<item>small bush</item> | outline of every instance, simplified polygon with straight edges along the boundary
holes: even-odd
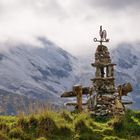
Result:
[[[50,136],[54,134],[54,132],[55,134],[57,130],[58,132],[58,129],[54,121],[55,120],[52,120],[49,116],[45,115],[46,116],[41,116],[39,119],[39,124],[38,129],[39,133],[38,131],[39,136]]]
[[[103,130],[103,134],[106,135],[113,135],[113,131],[112,128],[107,128]]]
[[[103,136],[102,131],[99,130],[95,130],[91,132],[86,132],[85,130],[85,132],[80,134],[80,140],[102,140]]]
[[[110,117],[106,116],[92,116],[93,118],[96,122],[105,123],[109,121],[110,119]]]
[[[12,129],[9,133],[9,137],[12,139],[25,140],[32,140],[32,137],[29,135],[25,133],[19,128],[16,128]]]
[[[68,137],[72,135],[72,132],[70,128],[69,128],[65,125],[64,125],[59,128],[60,134],[64,135]]]
[[[101,140],[103,136],[103,135],[102,131],[97,129],[98,130],[94,129],[91,129],[90,126],[89,127],[86,123],[86,121],[79,119],[81,120],[77,120],[77,122],[75,124],[75,133],[76,131],[79,135],[79,140]]]
[[[81,132],[81,133],[86,131],[86,129],[88,129],[84,121],[85,120],[78,120],[75,124],[75,130]]]
[[[22,138],[23,134],[23,131],[19,128],[12,128],[14,129],[10,130],[9,135],[10,138]]]
[[[38,125],[38,119],[36,117],[32,116],[29,118],[29,127],[33,128],[33,129],[37,127]]]
[[[102,129],[102,126],[101,125],[97,125],[99,124],[97,123],[92,119],[89,119],[88,124],[88,126],[92,128],[93,129]]]
[[[113,123],[113,127],[116,132],[119,132],[124,130],[124,118],[123,117],[121,118],[116,118]]]
[[[2,122],[0,124],[0,130],[8,132],[9,131],[9,127],[6,123]]]
[[[138,119],[139,119],[140,122],[140,111],[138,112],[136,112],[134,116]]]
[[[0,133],[0,140],[9,140],[9,139],[6,134],[5,134],[1,132]]]
[[[23,117],[21,118],[19,118],[18,122],[18,126],[23,129],[23,130],[28,131],[29,126],[29,122],[27,118]]]
[[[132,122],[134,123],[127,124],[126,128],[126,132],[127,131],[129,135],[136,136],[140,136],[140,125],[136,122]]]
[[[63,117],[66,121],[71,122],[73,121],[70,115],[71,114],[66,113],[68,112],[63,111],[60,115],[62,116],[60,117]]]

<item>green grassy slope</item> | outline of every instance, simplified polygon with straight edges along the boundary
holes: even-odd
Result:
[[[64,111],[59,113],[51,112],[46,112],[39,114],[27,116],[21,115],[17,117],[5,116],[1,116],[0,119],[0,140],[140,140],[140,112],[136,112],[129,110],[128,109],[125,116],[121,117],[109,118],[97,117],[93,117],[86,113],[77,114],[71,113]]]

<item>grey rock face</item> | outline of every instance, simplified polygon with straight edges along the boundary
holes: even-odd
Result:
[[[78,60],[70,54],[59,47],[50,41],[44,38],[39,38],[39,43],[40,41],[41,46],[35,46],[30,44],[18,43],[12,43],[0,44],[0,46],[4,46],[10,49],[1,52],[0,57],[0,88],[9,91],[19,94],[45,101],[47,100],[52,101],[56,101],[57,99],[59,104],[59,102],[58,98],[61,92],[68,89],[74,83],[76,83],[78,78],[76,73]]]

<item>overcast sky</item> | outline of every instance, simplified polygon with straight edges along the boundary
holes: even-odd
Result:
[[[92,50],[96,45],[93,41],[93,37],[99,37],[98,32],[100,24],[104,26],[102,27],[107,30],[108,34],[108,38],[110,38],[110,42],[108,45],[112,47],[121,42],[129,42],[140,41],[140,0],[0,0],[0,41],[13,40],[18,40],[26,42],[36,43],[35,39],[39,36],[45,36],[66,50],[75,55],[79,54],[83,54],[87,52]]]

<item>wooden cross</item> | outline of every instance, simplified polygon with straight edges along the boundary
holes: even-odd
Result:
[[[83,109],[82,106],[82,105],[86,105],[83,103],[82,102],[82,95],[89,95],[87,94],[91,95],[93,91],[93,88],[89,87],[83,87],[80,85],[77,85],[73,86],[73,91],[65,92],[60,96],[62,97],[66,97],[64,98],[69,97],[76,97],[77,99],[77,103],[67,103],[67,105],[75,105],[80,113]]]

